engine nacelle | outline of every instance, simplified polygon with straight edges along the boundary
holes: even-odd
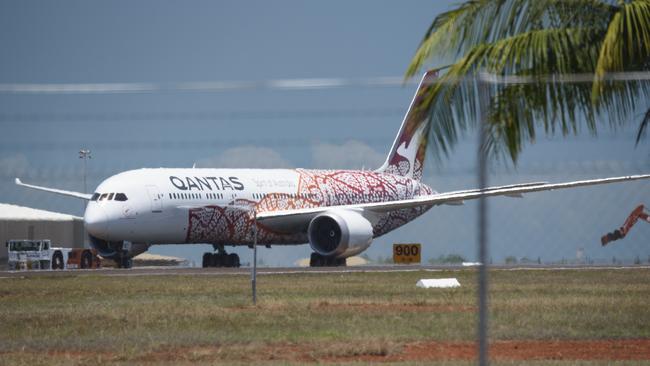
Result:
[[[320,255],[329,257],[346,258],[357,254],[363,251],[369,247],[373,238],[373,231],[372,224],[365,218],[357,212],[349,210],[334,210],[319,214],[311,220],[308,229],[308,236],[311,248]]]

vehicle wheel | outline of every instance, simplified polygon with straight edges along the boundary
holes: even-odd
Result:
[[[64,269],[64,265],[63,256],[61,252],[60,251],[56,251],[53,256],[52,261],[52,268],[53,270],[60,269]]]
[[[122,268],[127,268],[125,269],[132,268],[132,258],[128,257],[123,257],[122,260]]]
[[[241,267],[240,266],[240,262],[238,254],[232,253],[228,255],[230,264],[230,267],[237,268]]]
[[[206,268],[211,267],[212,257],[211,259],[212,254],[207,252],[203,254],[202,261],[202,268]]]
[[[80,268],[83,269],[88,269],[92,267],[92,257],[90,252],[88,251],[83,251],[82,254],[80,262]]]

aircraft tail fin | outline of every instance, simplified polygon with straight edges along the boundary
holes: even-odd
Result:
[[[437,70],[426,72],[423,76],[417,89],[416,93],[404,118],[402,124],[385,162],[377,171],[403,176],[419,180],[422,176],[429,130],[430,130],[430,121],[427,110],[421,108],[421,101],[426,92],[431,88],[435,78],[437,78]]]

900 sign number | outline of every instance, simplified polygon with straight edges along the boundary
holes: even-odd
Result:
[[[393,259],[394,263],[421,263],[421,244],[417,243],[411,243],[409,244],[393,244]]]

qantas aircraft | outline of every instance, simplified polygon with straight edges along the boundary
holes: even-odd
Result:
[[[309,244],[313,250],[310,266],[329,266],[344,265],[346,258],[358,254],[369,247],[373,239],[401,227],[435,206],[443,204],[461,204],[466,200],[489,196],[520,196],[525,193],[635,180],[650,178],[648,174],[552,184],[541,182],[438,193],[421,181],[430,126],[426,112],[418,107],[421,96],[432,84],[436,74],[429,72],[424,75],[384,164],[376,171],[285,169],[142,169],[123,172],[104,180],[92,195],[26,184],[16,179],[17,185],[88,200],[84,220],[91,244],[103,257],[114,259],[120,267],[131,267],[131,258],[154,244],[205,243],[214,245],[215,253],[204,253],[203,266],[239,267],[239,257],[235,254],[227,254],[223,246],[251,245],[255,241],[263,246]]]

